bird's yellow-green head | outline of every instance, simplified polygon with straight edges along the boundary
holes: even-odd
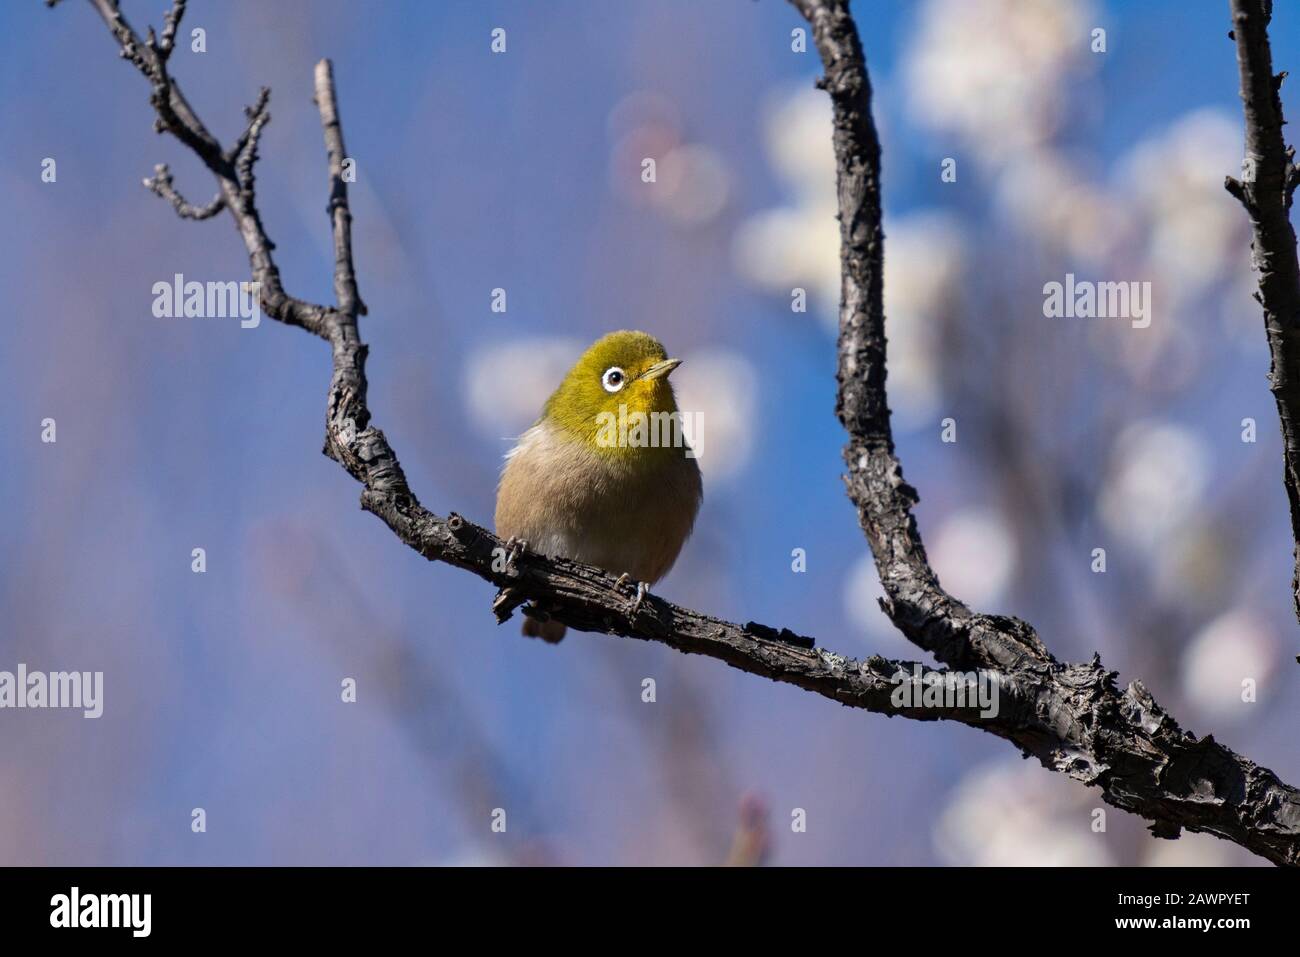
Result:
[[[677,405],[668,377],[681,361],[670,358],[659,341],[645,332],[623,330],[607,334],[589,347],[570,370],[543,407],[542,420],[598,450],[612,455],[626,454],[640,446],[608,441],[610,422],[635,421],[638,413],[646,418],[677,413]]]

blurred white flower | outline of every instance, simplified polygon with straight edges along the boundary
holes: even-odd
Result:
[[[1183,299],[1194,298],[1203,287],[1228,273],[1230,268],[1248,263],[1248,221],[1237,202],[1223,189],[1224,174],[1240,175],[1242,142],[1241,123],[1220,110],[1204,109],[1187,114],[1162,132],[1139,143],[1120,164],[1120,179],[1148,224],[1147,260],[1153,279],[1167,299],[1166,309],[1173,309]]]
[[[535,422],[544,403],[582,352],[583,345],[575,340],[564,338],[538,338],[500,344],[481,350],[470,358],[464,382],[466,406],[472,423],[490,439],[514,439]]]
[[[682,365],[672,376],[679,407],[683,413],[698,417],[703,439],[696,443],[698,463],[708,483],[727,479],[742,473],[751,459],[754,426],[758,419],[758,377],[751,363],[738,353],[721,350],[705,350],[686,355]]]
[[[885,655],[889,657],[904,656],[919,657],[920,651],[893,624],[880,607],[879,600],[885,596],[871,553],[866,553],[851,566],[844,580],[843,599],[846,613],[851,623],[863,630],[863,643],[868,653]]]
[[[937,854],[949,864],[961,866],[1106,866],[1114,864],[1103,835],[1091,831],[1091,809],[1101,804],[1098,796],[1060,775],[1054,774],[1032,762],[999,760],[969,772],[954,789],[934,828],[933,841]]]
[[[788,298],[796,287],[807,290],[809,311],[833,331],[837,330],[840,289],[839,238],[831,114],[827,97],[819,91],[802,89],[783,98],[770,108],[766,131],[767,150],[774,165],[788,181],[796,197],[792,205],[759,212],[740,224],[733,239],[733,256],[738,272],[753,284]],[[883,223],[890,253],[885,258],[884,290],[890,353],[891,404],[899,427],[904,429],[933,417],[939,393],[934,365],[942,311],[957,293],[966,260],[966,237],[956,217],[937,211],[924,211]]]
[[[1256,695],[1271,676],[1278,660],[1279,642],[1271,627],[1251,611],[1239,608],[1230,611],[1209,623],[1193,638],[1184,655],[1182,663],[1182,681],[1184,693],[1209,720],[1244,719],[1257,704],[1243,700],[1243,681],[1254,681]]]
[[[1088,341],[1092,349],[1116,364],[1133,380],[1147,390],[1176,393],[1193,385],[1195,377],[1203,371],[1203,358],[1209,340],[1180,315],[1185,306],[1177,303],[1182,294],[1165,295],[1172,289],[1156,280],[1152,283],[1151,309],[1152,321],[1149,327],[1136,331],[1104,323],[1092,323],[1087,329]],[[1138,260],[1135,265],[1126,267],[1122,273],[1114,266],[1109,267],[1110,276],[1155,276],[1153,269]]]
[[[1016,565],[1015,543],[1002,516],[994,509],[979,507],[964,508],[945,519],[927,544],[932,565],[945,589],[973,608],[985,611],[1002,597]]]
[[[794,193],[794,204],[754,214],[739,226],[733,239],[733,255],[738,273],[760,287],[787,295],[797,286],[808,289],[810,311],[834,329],[837,319],[840,283],[839,242],[830,98],[818,90],[802,88],[773,99],[766,109],[765,140],[768,156]]]
[[[1122,431],[1113,446],[1105,485],[1099,497],[1099,514],[1110,532],[1123,542],[1149,549],[1157,547],[1179,530],[1199,504],[1208,480],[1210,456],[1203,438],[1186,428],[1166,422],[1143,420],[1130,425]]]
[[[802,206],[772,209],[754,214],[739,225],[733,239],[733,259],[738,272],[757,286],[788,297],[794,288],[801,287],[807,290],[808,309],[830,328],[837,323],[840,283],[839,236],[834,207]]]
[[[914,115],[946,136],[957,138],[994,177],[996,202],[1020,231],[1083,264],[1103,262],[1132,231],[1132,217],[1118,199],[1089,181],[1053,144],[1059,127],[1073,112],[1065,101],[1083,74],[1092,70],[1095,56],[1090,50],[1093,6],[1082,0],[930,0],[924,6],[903,61]]]
[[[694,227],[713,221],[725,206],[730,192],[730,175],[722,155],[716,150],[701,144],[684,142],[675,106],[663,96],[645,91],[637,91],[627,96],[612,109],[608,118],[608,129],[613,142],[610,165],[610,185],[613,190],[628,202],[648,207],[680,225]],[[656,161],[654,182],[643,181],[643,163],[647,158]]]
[[[617,142],[629,134],[640,130],[653,129],[663,130],[668,138],[676,139],[680,128],[679,112],[674,102],[663,94],[648,90],[636,90],[623,97],[610,111],[606,119],[607,135],[611,141]]]
[[[1248,296],[1257,278],[1249,270],[1249,222],[1222,184],[1225,173],[1238,172],[1241,136],[1238,122],[1218,110],[1197,110],[1140,142],[1117,164],[1112,193],[1098,194],[1094,203],[1109,210],[1105,219],[1114,226],[1108,244],[1097,246],[1113,258],[1103,266],[1109,278],[1150,281],[1153,292],[1155,321],[1138,335],[1114,335],[1102,324],[1090,330],[1090,344],[1099,352],[1112,357],[1132,379],[1168,391],[1186,388],[1203,367],[1207,338],[1182,314],[1202,306],[1213,284],[1225,284],[1215,308],[1237,343],[1258,351],[1263,340],[1258,334],[1258,311]],[[1085,247],[1075,250],[1086,260]]]
[[[966,237],[955,217],[935,211],[924,211],[904,218],[883,223],[890,252],[885,258],[884,287],[891,404],[898,427],[905,429],[932,419],[941,393],[936,368],[937,352],[942,332],[942,311],[958,294],[966,256]],[[837,330],[840,287],[838,230],[833,206],[784,208],[759,213],[740,226],[735,238],[735,260],[740,271],[756,284],[788,296],[794,287],[808,288],[810,309],[831,331]]]
[[[689,144],[674,148],[664,155],[658,165],[657,180],[652,191],[655,206],[676,222],[689,226],[698,226],[713,220],[724,209],[729,193],[729,174],[720,153],[710,148],[699,144]]]
[[[832,141],[832,106],[827,94],[811,86],[801,85],[797,90],[771,100],[765,111],[765,140],[770,158],[775,168],[798,193],[801,203],[834,209],[836,202],[836,172]]]
[[[1088,181],[1060,154],[1050,148],[1025,149],[1007,158],[997,178],[996,197],[999,207],[1019,230],[1065,255],[1077,266],[1102,263],[1122,245],[1135,228],[1134,218],[1119,199]]]
[[[981,161],[995,166],[1026,148],[1047,141],[1070,114],[1064,107],[1065,95],[1077,76],[1092,66],[1090,48],[1091,4],[1077,0],[929,0],[921,10],[917,29],[905,49],[903,69],[914,115],[939,130],[957,134]]]
[[[794,190],[794,204],[757,213],[738,227],[733,247],[737,271],[760,288],[788,297],[797,286],[807,290],[810,311],[834,333],[840,322],[840,226],[836,219],[835,154],[831,145],[831,103],[824,92],[803,88],[776,101],[767,111],[766,138],[768,157]],[[939,397],[934,359],[942,309],[957,293],[966,259],[966,237],[957,218],[938,211],[925,211],[883,223],[890,253],[885,258],[885,330],[889,338],[889,396],[898,428],[905,429],[931,419]]]
[[[962,280],[966,254],[966,237],[957,220],[946,213],[923,211],[899,220],[887,220],[884,225],[889,253],[885,258],[884,293],[889,364],[889,392],[896,426],[903,430],[933,419],[942,393],[937,366],[942,333],[942,313],[956,297]]]

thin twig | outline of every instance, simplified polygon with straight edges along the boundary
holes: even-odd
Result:
[[[364,315],[367,311],[359,296],[353,262],[351,235],[351,218],[343,169],[346,154],[335,95],[332,68],[329,60],[321,60],[315,68],[315,100],[318,106],[326,145],[330,177],[330,199],[327,211],[332,220],[335,255],[335,292],[340,309],[347,313]]]
[[[170,203],[181,218],[196,220],[205,220],[211,218],[225,208],[225,198],[219,191],[208,203],[201,207],[192,205],[175,189],[171,172],[166,164],[157,164],[154,177],[144,179],[143,184],[157,195]]]

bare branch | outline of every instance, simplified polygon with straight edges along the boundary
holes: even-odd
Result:
[[[249,255],[253,280],[259,283],[263,311],[273,319],[305,328],[322,337],[328,337],[325,319],[328,308],[291,297],[284,290],[272,254],[274,246],[263,228],[251,189],[241,187],[235,161],[223,152],[219,143],[189,106],[178,85],[167,72],[165,60],[137,35],[121,13],[115,0],[87,0],[107,25],[118,43],[123,57],[133,63],[151,84],[151,103],[157,114],[155,129],[173,134],[199,157],[215,176],[226,207],[235,219]],[[245,138],[250,141],[255,134],[250,127],[264,125],[265,98],[259,97],[260,110],[255,106]],[[181,3],[172,8],[174,29],[179,26]],[[246,170],[251,176],[251,160]]]
[[[838,349],[838,415],[850,437],[844,451],[847,489],[873,553],[886,598],[882,604],[893,622],[915,643],[954,667],[991,667],[1040,695],[1036,716],[1052,728],[1056,741],[1032,734],[1035,743],[1021,748],[1050,768],[1102,788],[1105,801],[1153,820],[1156,835],[1175,838],[1183,826],[1232,839],[1278,863],[1300,864],[1300,793],[1207,737],[1199,741],[1181,730],[1137,681],[1121,695],[1096,657],[1089,665],[1063,665],[1052,657],[1031,626],[1015,618],[976,614],[943,590],[930,566],[911,509],[919,501],[916,490],[904,481],[894,448],[886,390],[886,343],[883,298],[883,237],[880,189],[880,147],[871,112],[871,88],[860,41],[846,0],[790,0],[809,22],[826,74],[819,84],[832,99],[841,245],[842,292]],[[1087,687],[1090,703],[1080,710],[1071,690]],[[1214,794],[1212,813],[1197,795]]]
[[[174,187],[172,176],[167,164],[160,164],[155,167],[155,177],[143,179],[143,185],[170,203],[181,218],[197,220],[205,220],[211,218],[225,208],[225,198],[219,191],[209,203],[201,207],[197,207],[189,203]]]
[[[880,265],[879,147],[870,116],[870,86],[856,30],[843,1],[793,0],[813,25],[834,106],[844,273],[839,366],[840,416],[848,432],[849,488],[887,588],[890,615],[913,640],[949,664],[975,670],[966,675],[873,656],[861,662],[814,647],[813,640],[752,622],[738,625],[649,596],[638,607],[613,576],[595,567],[529,552],[503,564],[504,542],[454,513],[445,519],[420,506],[382,432],[370,425],[365,370],[366,351],[356,320],[364,310],[356,289],[343,161],[345,154],[331,67],[323,60],[316,68],[315,85],[330,171],[330,214],[335,250],[336,307],[307,303],[284,294],[256,205],[251,175],[258,133],[265,122],[265,95],[249,110],[250,124],[236,151],[225,154],[183,100],[152,45],[142,45],[109,0],[93,0],[125,53],[150,80],[158,121],[208,162],[249,254],[267,316],[304,327],[330,342],[333,360],[324,449],[364,486],[360,503],[423,556],[467,570],[513,595],[494,609],[504,620],[518,599],[578,630],[656,641],[683,652],[709,656],[749,673],[801,687],[846,705],[921,720],[951,720],[1003,737],[1050,768],[1101,789],[1105,801],[1149,818],[1160,836],[1177,836],[1181,827],[1215,833],[1280,864],[1300,864],[1300,792],[1212,740],[1184,733],[1137,681],[1121,693],[1096,658],[1085,664],[1062,664],[1051,657],[1028,625],[1013,619],[975,614],[942,591],[928,563],[910,511],[917,494],[904,482],[894,453],[884,386],[885,347]],[[978,705],[930,705],[897,694],[908,681],[962,682],[981,677],[1000,689],[996,714],[982,716]],[[248,177],[236,168],[247,161]]]
[[[249,123],[232,150],[237,183],[241,191],[247,198],[249,207],[255,202],[255,186],[254,165],[259,157],[258,148],[262,131],[271,118],[268,108],[270,88],[262,87],[256,105],[245,110]]]
[[[245,107],[245,113],[247,125],[232,148],[226,155],[228,162],[237,163],[254,137],[260,135],[261,128],[270,118],[267,110],[269,103],[270,91],[269,87],[260,87],[256,103],[250,107]]]
[[[880,190],[880,147],[871,112],[871,88],[858,36],[846,3],[817,0],[791,0],[809,22],[827,74],[819,83],[832,98],[841,242],[842,291],[837,376],[838,386],[837,415],[850,436],[844,450],[847,489],[872,550],[886,596],[885,609],[891,619],[912,641],[954,667],[1014,667],[1050,659],[1031,627],[1015,619],[976,614],[943,590],[930,566],[911,509],[919,500],[915,489],[905,481],[894,449],[886,391],[886,344],[883,302],[883,241]]]
[[[152,31],[148,41],[141,41],[124,17],[115,0],[89,0],[118,40],[122,56],[134,64],[151,83],[151,102],[157,114],[155,129],[159,132],[170,132],[183,142],[215,173],[220,174],[226,165],[217,142],[196,117],[178,86],[173,82],[167,70],[167,60],[171,49],[164,55],[152,38]],[[177,2],[168,15],[168,24],[173,37],[184,10],[184,2]]]
[[[1284,122],[1279,91],[1286,73],[1274,75],[1267,27],[1271,17],[1272,0],[1231,0],[1233,27],[1230,36],[1235,40],[1245,121],[1245,157],[1242,181],[1227,176],[1225,186],[1245,207],[1253,227],[1252,261],[1259,274],[1257,301],[1262,304],[1271,357],[1270,386],[1277,405],[1283,438],[1284,480],[1289,502],[1295,560],[1292,585],[1294,611],[1300,619],[1300,267],[1297,262],[1296,237],[1289,215],[1293,193],[1300,178],[1300,169],[1294,162],[1295,152],[1285,144],[1282,128]]]
[[[160,42],[156,48],[160,56],[164,61],[170,58],[179,24],[184,14],[186,0],[173,0],[173,5],[170,11],[164,15],[164,27]]]
[[[340,309],[349,314],[366,314],[367,310],[358,293],[353,261],[351,237],[351,217],[343,168],[346,155],[336,101],[331,63],[322,59],[315,68],[315,100],[319,110],[327,152],[331,186],[328,212],[332,220],[335,252],[335,267],[334,271],[336,296]]]

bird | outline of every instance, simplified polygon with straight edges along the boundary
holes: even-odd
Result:
[[[547,400],[538,419],[507,453],[497,492],[494,530],[506,543],[510,563],[526,550],[588,563],[619,575],[618,586],[636,582],[634,615],[649,589],[669,572],[692,530],[703,496],[701,472],[686,435],[669,377],[682,360],[669,357],[661,342],[646,332],[623,330],[608,333],[588,347]],[[562,639],[567,627],[534,607],[526,610],[522,633],[554,643]]]

